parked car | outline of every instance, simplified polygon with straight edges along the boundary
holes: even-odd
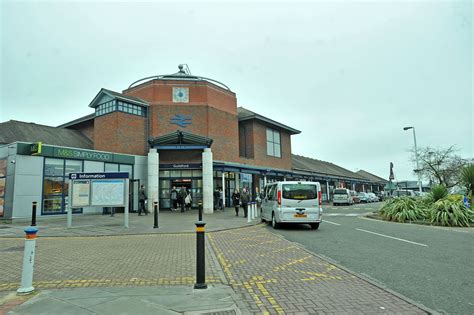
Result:
[[[351,195],[350,190],[345,188],[337,188],[339,189],[335,189],[333,193],[333,205],[335,206],[341,204],[352,205],[353,203],[353,199]]]
[[[401,197],[405,196],[414,197],[416,196],[415,192],[411,190],[396,190],[392,192],[392,197]]]
[[[377,191],[379,192],[375,192],[376,196],[378,197],[379,201],[383,201],[385,197],[383,192],[381,191]]]
[[[352,190],[350,191],[353,201],[353,203],[360,203],[360,199],[357,192]]]
[[[322,219],[322,196],[320,182],[310,182],[284,181],[271,183],[266,186],[264,190],[264,196],[261,207],[261,220],[270,222],[273,228],[279,228],[281,224],[309,224],[313,230],[318,228]]]
[[[378,202],[379,200],[379,198],[374,194],[376,193],[371,193],[373,192],[369,193],[368,194],[370,201],[371,202]]]
[[[361,203],[367,203],[371,202],[369,197],[367,193],[363,192],[359,192],[358,195],[359,198]]]

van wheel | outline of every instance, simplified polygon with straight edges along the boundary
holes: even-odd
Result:
[[[272,215],[272,219],[271,223],[273,228],[276,229],[278,229],[280,226],[280,224],[276,222],[275,216],[273,212]]]
[[[310,223],[311,229],[316,230],[319,228],[319,224],[321,223],[311,223],[311,225]]]

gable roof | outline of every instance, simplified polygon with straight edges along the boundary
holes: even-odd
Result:
[[[237,110],[238,116],[238,120],[240,121],[244,121],[254,119],[261,121],[274,126],[278,127],[287,131],[291,134],[298,134],[302,132],[298,130],[268,118],[249,110],[242,107],[238,107]]]
[[[88,149],[93,149],[93,142],[79,131],[36,124],[12,120],[6,122],[0,123],[0,144],[7,144],[15,142],[41,142],[46,144]]]
[[[327,176],[342,177],[350,179],[364,181],[369,181],[364,177],[363,177],[358,174],[339,166],[329,162],[319,160],[293,154],[292,157],[293,166],[293,170],[298,171],[304,171],[314,173],[318,175]]]
[[[88,106],[94,108],[98,105],[98,101],[102,98],[100,97],[105,94],[114,99],[118,99],[135,104],[137,104],[143,106],[149,106],[147,102],[139,98],[132,96],[127,95],[117,92],[103,88],[102,88],[94,98]]]
[[[356,172],[356,173],[363,177],[367,178],[368,179],[371,181],[376,182],[382,182],[386,183],[389,181],[382,178],[368,172],[364,170],[360,170]]]
[[[95,117],[95,113],[92,113],[87,115],[71,121],[57,126],[57,128],[65,128],[89,121],[94,119]]]

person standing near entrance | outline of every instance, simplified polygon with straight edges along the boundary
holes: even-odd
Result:
[[[187,191],[187,194],[185,198],[185,203],[186,211],[189,211],[191,208],[192,203],[192,199],[191,192],[189,191]]]
[[[246,218],[248,214],[248,208],[247,210],[248,203],[250,200],[250,196],[248,191],[246,187],[245,186],[242,190],[241,196],[240,196],[242,204],[242,205],[244,212],[244,217]]]
[[[184,212],[185,206],[185,202],[186,194],[187,196],[186,190],[184,186],[182,186],[179,192],[179,201],[181,208],[181,212]]]
[[[224,194],[222,188],[220,188],[219,191],[219,207],[222,211],[226,210],[224,208]]]
[[[240,203],[240,194],[238,189],[235,189],[235,190],[232,196],[233,206],[235,207],[235,211],[237,217],[239,213]]]
[[[177,191],[175,186],[174,185],[170,193],[171,203],[171,209],[172,211],[176,211],[177,210],[178,196],[178,191]]]
[[[149,212],[148,211],[145,207],[145,202],[147,199],[147,197],[145,191],[145,186],[143,185],[141,185],[141,187],[139,191],[139,208],[138,215],[141,216],[142,211],[146,214],[144,215],[148,215]]]

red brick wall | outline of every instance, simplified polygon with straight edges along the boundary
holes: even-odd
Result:
[[[94,149],[98,150],[129,154],[144,155],[147,153],[146,135],[146,124],[145,117],[138,116],[120,112],[113,112],[95,118],[94,129]]]
[[[240,157],[253,159],[255,157],[254,152],[254,142],[253,121],[243,121],[239,123],[239,153]]]
[[[160,164],[169,164],[190,163],[202,163],[202,150],[190,150],[185,152],[177,150],[169,150],[159,152],[159,160]]]
[[[241,158],[241,163],[260,166],[266,166],[274,168],[286,169],[291,170],[292,166],[291,149],[291,140],[290,135],[287,131],[280,130],[281,144],[281,158],[270,156],[267,155],[266,132],[267,125],[263,124],[256,121],[252,121],[253,127],[254,158],[255,159]],[[275,128],[270,126],[269,128],[273,128],[275,130],[279,130]]]
[[[72,127],[67,127],[67,129],[71,129],[80,131],[80,132],[93,141],[94,139],[94,119],[92,119],[85,122],[71,126]]]
[[[203,81],[178,81],[154,80],[124,91],[123,92],[124,94],[138,97],[152,104],[160,104],[184,106],[205,105],[233,114],[237,115],[237,103],[235,93],[229,91],[207,82]],[[185,87],[189,88],[189,103],[173,103],[172,94],[172,87]]]

